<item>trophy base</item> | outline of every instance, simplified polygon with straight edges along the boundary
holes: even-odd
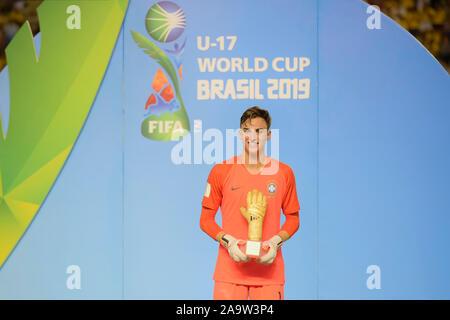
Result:
[[[246,244],[246,250],[245,252],[247,256],[252,257],[259,257],[261,252],[261,242],[257,241],[247,241]]]
[[[256,259],[263,256],[267,254],[268,250],[264,250],[264,248],[262,248],[261,242],[257,241],[251,241],[249,240],[244,243],[246,244],[240,245],[240,247],[241,251],[247,255],[249,257],[253,259]]]

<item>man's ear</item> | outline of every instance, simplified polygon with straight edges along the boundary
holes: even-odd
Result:
[[[242,128],[240,128],[238,132],[239,139],[242,141],[244,141],[244,134]]]
[[[271,131],[270,129],[267,133],[267,140],[266,138],[267,142],[270,138],[271,136]]]

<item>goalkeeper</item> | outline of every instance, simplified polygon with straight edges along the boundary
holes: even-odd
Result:
[[[220,243],[219,252],[213,277],[215,281],[213,299],[224,300],[284,299],[284,264],[281,249],[282,243],[289,239],[299,228],[299,207],[294,174],[290,167],[264,154],[265,144],[270,138],[270,129],[271,119],[268,111],[257,107],[246,109],[241,118],[239,136],[243,143],[243,153],[214,166],[209,175],[202,203],[200,226],[203,231]],[[245,255],[241,245],[262,230],[262,255],[257,259],[251,259]],[[215,216],[220,206],[222,217],[222,228],[215,221]],[[280,229],[281,210],[286,217],[285,223]]]

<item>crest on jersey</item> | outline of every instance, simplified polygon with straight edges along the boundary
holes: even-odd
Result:
[[[270,182],[269,184],[268,182],[267,189],[268,193],[270,194],[274,194],[276,191],[277,187],[275,183],[274,182]]]

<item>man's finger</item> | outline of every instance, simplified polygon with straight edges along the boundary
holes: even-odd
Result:
[[[270,248],[269,252],[265,255],[260,258],[259,261],[264,264],[268,262],[273,257],[274,249],[272,248]]]
[[[264,265],[268,266],[272,263],[274,259],[272,259],[267,262],[263,263]]]
[[[268,253],[264,255],[258,259],[258,262],[261,263],[265,263],[268,259],[268,257],[269,253]]]
[[[238,248],[240,247],[237,247],[237,254],[242,261],[243,261],[247,260],[248,257]]]

